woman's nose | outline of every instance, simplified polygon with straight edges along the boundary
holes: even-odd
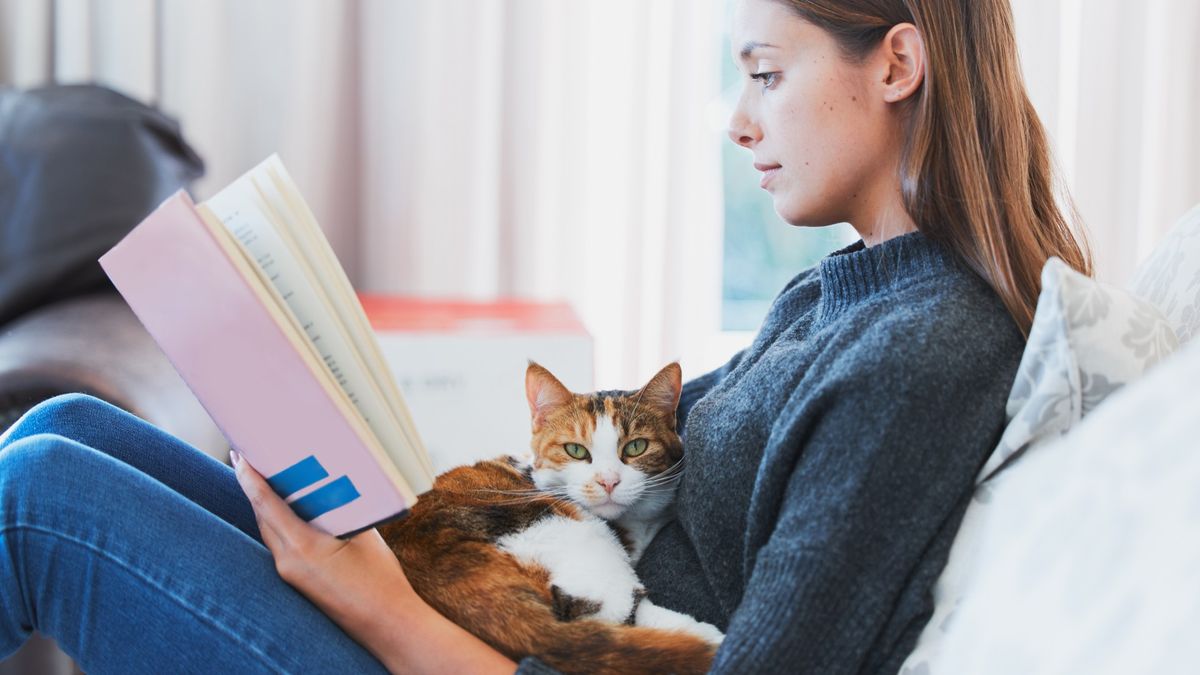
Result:
[[[748,148],[761,140],[761,132],[757,125],[750,123],[740,111],[735,111],[731,117],[729,123],[728,133],[731,140],[737,144]]]

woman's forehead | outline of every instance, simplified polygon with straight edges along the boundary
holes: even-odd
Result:
[[[786,56],[803,44],[819,40],[820,29],[799,17],[780,0],[739,0],[735,3],[730,34],[732,54],[735,61],[741,63],[764,55],[777,56]]]

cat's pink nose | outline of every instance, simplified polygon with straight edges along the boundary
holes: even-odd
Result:
[[[619,477],[612,477],[598,478],[598,482],[603,486],[608,494],[611,494],[620,481]]]

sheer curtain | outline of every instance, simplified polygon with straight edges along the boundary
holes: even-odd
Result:
[[[356,286],[365,291],[480,297],[515,295],[571,301],[597,340],[596,387],[629,387],[674,357],[690,376],[719,363],[730,346],[720,340],[721,206],[719,80],[725,0],[256,0],[0,0],[0,81],[19,85],[96,80],[158,105],[177,117],[210,169],[196,196],[205,197],[274,150],[284,156]],[[1060,163],[1091,231],[1103,278],[1122,282],[1174,218],[1200,199],[1200,3],[1193,0],[1013,0],[1028,86],[1054,141]]]
[[[1100,279],[1123,284],[1176,218],[1200,201],[1200,40],[1200,0],[1147,0],[1141,3],[1116,0],[1012,0],[1024,70],[1030,95],[1052,137],[1060,165],[1092,235]]]

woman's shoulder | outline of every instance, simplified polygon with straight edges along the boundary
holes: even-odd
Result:
[[[969,271],[924,280],[899,289],[889,298],[877,303],[869,319],[852,338],[855,345],[852,356],[885,368],[889,363],[897,369],[929,375],[941,372],[958,375],[966,371],[1000,372],[1014,375],[1025,345],[1025,339],[1015,321],[999,297],[987,283]]]

